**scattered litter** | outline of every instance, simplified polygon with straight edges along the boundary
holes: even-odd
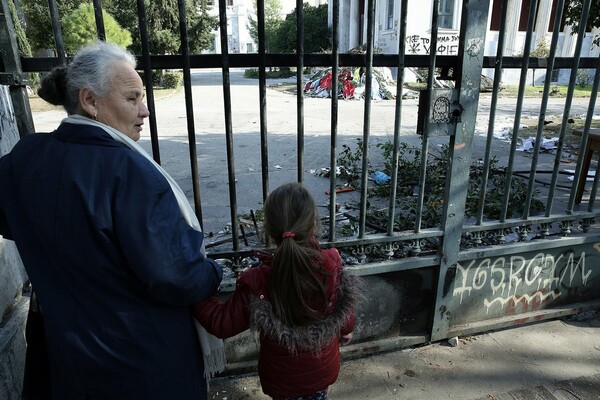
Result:
[[[375,182],[375,183],[380,185],[389,183],[391,179],[391,177],[385,173],[381,171],[377,171],[373,174],[373,178]]]
[[[574,179],[575,170],[571,169],[564,169],[563,171],[567,173],[572,174],[566,178],[572,182]],[[589,172],[588,170],[586,181],[593,181],[595,177],[595,172],[597,171],[591,170]]]
[[[356,190],[350,185],[347,184],[343,186],[336,188],[336,191],[334,192],[339,193],[350,192]],[[331,194],[330,190],[326,190],[325,193],[327,195]]]
[[[501,140],[510,141],[511,139],[511,135],[512,133],[510,128],[505,128],[507,127],[503,128],[498,132],[494,132],[494,137]]]
[[[342,259],[344,265],[357,265],[361,263],[357,257],[351,256],[343,256]]]
[[[457,347],[459,343],[458,336],[457,338],[456,336],[449,339],[448,340],[449,345],[453,347]]]
[[[277,170],[281,170],[283,168],[279,165],[276,165],[273,167]]]
[[[558,138],[553,138],[549,139],[543,138],[540,147],[540,152],[548,152],[557,149]],[[522,146],[520,146],[516,151],[522,151],[530,153],[534,151],[535,145],[535,138],[530,138],[523,140]]]
[[[319,172],[315,171],[317,175],[325,177],[329,177],[330,175],[330,168],[328,167],[322,167]],[[345,168],[341,166],[337,166],[336,169],[336,176],[340,176],[343,174],[348,174],[348,172]]]

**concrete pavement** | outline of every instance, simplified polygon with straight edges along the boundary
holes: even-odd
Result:
[[[600,399],[600,310],[584,312],[576,316],[461,338],[458,345],[453,347],[446,341],[355,359],[343,361],[338,381],[330,387],[330,398],[344,400],[372,399],[379,400],[411,399],[512,400],[520,399],[559,400],[587,400]],[[264,400],[270,398],[262,393],[258,377],[254,372],[246,375],[217,378],[211,382],[209,400]]]

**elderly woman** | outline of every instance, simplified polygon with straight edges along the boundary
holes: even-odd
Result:
[[[115,45],[99,42],[81,50],[67,67],[56,68],[43,80],[39,95],[50,103],[63,106],[69,115],[54,132],[24,136],[10,153],[0,159],[0,234],[15,241],[43,312],[51,373],[52,399],[205,399],[207,395],[201,346],[197,337],[190,306],[214,295],[221,279],[221,268],[203,254],[203,237],[196,218],[180,188],[136,143],[149,112],[144,102],[143,84],[135,68],[135,58],[129,53]]]

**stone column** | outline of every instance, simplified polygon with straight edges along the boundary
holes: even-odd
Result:
[[[519,28],[519,24],[520,16],[521,12],[522,0],[508,0],[507,22],[505,40],[505,49],[504,54],[507,56],[511,56],[515,53],[519,53],[522,49],[516,47],[516,40]]]
[[[360,45],[359,40],[359,32],[364,28],[360,22],[360,16],[359,9],[358,0],[349,0],[349,40],[348,45],[349,49],[354,48]]]
[[[548,30],[552,8],[552,0],[540,0],[538,11],[535,24],[535,33],[533,47],[536,48],[540,42],[548,36]],[[550,48],[550,40],[546,40],[547,47]]]

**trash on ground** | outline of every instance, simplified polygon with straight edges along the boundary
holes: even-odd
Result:
[[[556,150],[558,148],[557,143],[558,145],[558,138],[543,138],[539,148],[540,152],[548,152],[552,150]],[[535,145],[535,138],[531,137],[532,138],[524,139],[522,145],[516,151],[522,151],[530,153],[534,151]]]
[[[391,177],[385,173],[381,171],[376,171],[373,175],[373,180],[374,178],[375,183],[381,185],[390,183]]]
[[[567,173],[572,174],[566,178],[572,182],[574,179],[575,170],[571,169],[564,169],[563,171]],[[595,178],[595,172],[597,171],[591,170],[589,172],[588,170],[586,181],[593,181]]]
[[[347,184],[343,186],[336,188],[335,192],[338,193],[350,192],[356,190],[350,185]],[[331,193],[330,190],[326,190],[325,193],[325,194],[329,195]]]

